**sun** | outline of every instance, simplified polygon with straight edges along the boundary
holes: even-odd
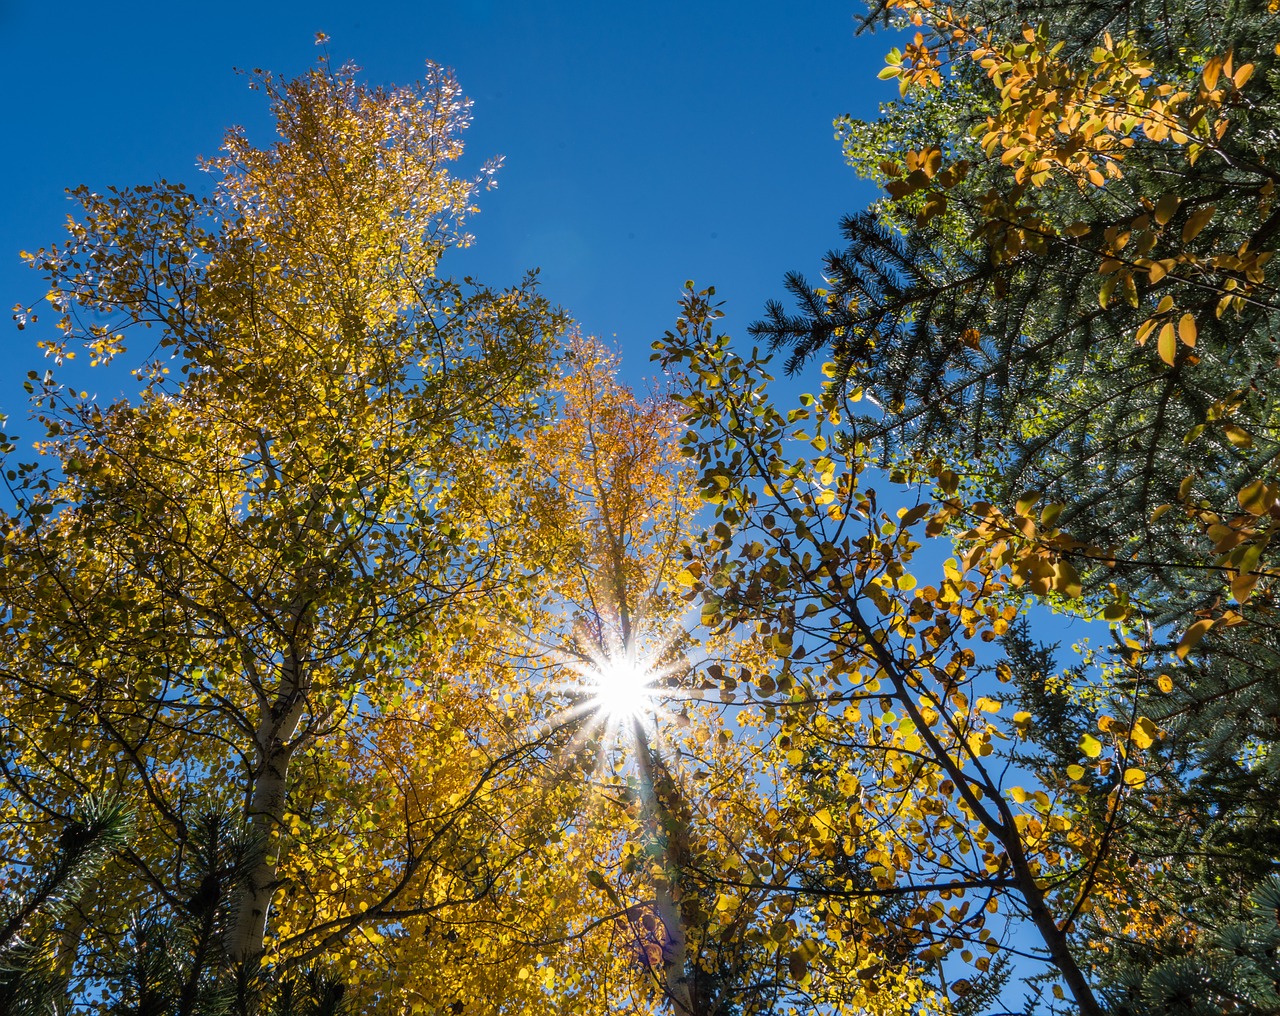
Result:
[[[599,659],[587,676],[592,709],[608,722],[619,725],[648,717],[655,710],[657,691],[655,684],[658,674],[641,661],[628,656]]]

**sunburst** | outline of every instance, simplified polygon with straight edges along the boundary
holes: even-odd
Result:
[[[662,663],[668,644],[641,639],[624,642],[621,638],[610,638],[605,645],[582,649],[564,661],[573,676],[563,684],[564,691],[576,699],[576,704],[562,715],[566,718],[580,718],[585,721],[582,730],[583,738],[601,734],[601,747],[629,746],[638,735],[655,735],[662,720],[670,717],[666,703],[673,690],[664,686],[666,678],[681,669],[679,664]]]

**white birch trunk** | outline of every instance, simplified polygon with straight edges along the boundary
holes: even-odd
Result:
[[[246,830],[251,843],[245,882],[234,902],[225,942],[227,954],[235,963],[249,962],[261,957],[271,902],[275,892],[278,857],[272,835],[282,828],[288,785],[288,766],[295,747],[293,741],[305,709],[300,665],[295,654],[284,664],[280,693],[260,723],[255,735],[258,758],[246,820]]]

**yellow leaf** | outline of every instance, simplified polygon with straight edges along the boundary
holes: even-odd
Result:
[[[1175,362],[1176,352],[1176,339],[1172,322],[1168,322],[1161,328],[1157,342],[1157,349],[1160,359],[1168,365],[1172,366]]]
[[[1241,489],[1237,496],[1238,503],[1242,509],[1252,515],[1259,516],[1265,513],[1271,506],[1274,501],[1274,496],[1266,484],[1261,480],[1255,480]]]
[[[1253,440],[1250,434],[1242,428],[1233,424],[1226,424],[1224,427],[1224,433],[1230,443],[1236,447],[1247,448],[1252,446]]]
[[[1154,216],[1157,224],[1163,226],[1168,223],[1181,203],[1181,199],[1174,193],[1165,193],[1158,201],[1154,210]]]
[[[1243,604],[1249,599],[1258,583],[1260,576],[1249,571],[1243,571],[1232,579],[1230,588],[1233,598],[1239,603]]]
[[[1102,616],[1104,620],[1111,622],[1121,621],[1127,619],[1129,612],[1128,608],[1122,603],[1118,602],[1113,602],[1108,604],[1104,607]]]
[[[1189,312],[1183,314],[1179,321],[1178,330],[1179,337],[1184,344],[1192,348],[1196,345],[1197,333],[1197,328],[1194,316]]]
[[[1091,735],[1085,734],[1080,738],[1079,747],[1083,754],[1090,758],[1095,758],[1100,755],[1102,748],[1102,743]]]
[[[1214,624],[1213,619],[1200,619],[1189,627],[1182,637],[1175,650],[1177,656],[1181,659],[1185,659],[1189,652],[1199,643]]]
[[[1076,598],[1082,595],[1082,583],[1074,567],[1067,560],[1062,560],[1057,563],[1055,577],[1054,588],[1068,598]]]
[[[1157,685],[1161,692],[1168,694],[1173,690],[1174,685],[1171,677],[1167,674],[1161,673],[1157,680]]]
[[[1158,729],[1152,721],[1145,717],[1140,717],[1135,724],[1129,738],[1137,747],[1144,750],[1150,747],[1154,742],[1158,733]]]
[[[1139,786],[1145,783],[1147,777],[1142,769],[1134,767],[1130,767],[1125,769],[1123,776],[1125,784],[1132,787]]]
[[[1077,764],[1072,764],[1067,767],[1066,772],[1067,776],[1073,780],[1081,780],[1085,774],[1085,769],[1081,766]]]
[[[1182,230],[1182,243],[1187,243],[1194,239],[1210,220],[1215,212],[1215,205],[1206,205],[1194,211],[1189,217]]]

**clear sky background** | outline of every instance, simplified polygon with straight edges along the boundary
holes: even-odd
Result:
[[[182,4],[0,0],[0,33],[9,43],[3,65],[3,131],[9,155],[0,162],[0,291],[8,307],[40,298],[43,282],[16,255],[59,240],[70,206],[63,189],[83,183],[96,190],[166,179],[208,189],[194,159],[215,152],[228,125],[242,124],[259,144],[271,140],[265,102],[233,68],[264,68],[292,77],[316,61],[315,32],[326,32],[334,61],[354,60],[371,83],[402,83],[419,78],[427,58],[452,67],[474,103],[466,166],[505,155],[498,189],[481,195],[482,213],[470,221],[477,247],[445,258],[440,271],[508,285],[530,267],[541,267],[544,291],[592,333],[617,340],[631,381],[650,375],[649,344],[673,323],[683,280],[714,285],[727,303],[726,327],[739,336],[769,298],[782,295],[782,274],[797,268],[816,275],[823,251],[838,242],[838,217],[866,205],[875,195],[843,162],[831,121],[844,111],[869,118],[893,87],[875,79],[888,39],[853,36],[859,4],[849,0],[585,2],[502,2],[495,0]],[[22,333],[0,320],[0,412],[10,414],[10,432],[29,433],[21,384],[27,370],[42,367],[33,327]],[[112,380],[77,373],[74,379],[110,399]]]

